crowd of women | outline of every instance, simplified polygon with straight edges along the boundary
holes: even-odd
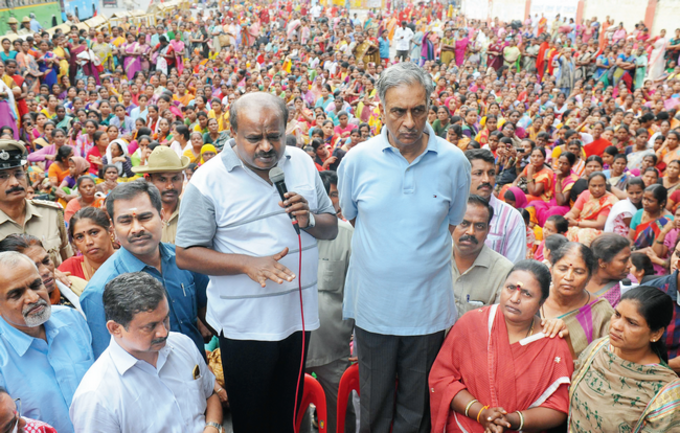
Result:
[[[670,40],[663,29],[655,38],[641,22],[630,32],[612,20],[589,19],[584,23],[536,16],[523,22],[471,21],[440,3],[411,4],[369,13],[363,21],[338,6],[321,7],[297,1],[255,2],[220,2],[217,9],[194,13],[178,11],[149,26],[127,22],[116,28],[35,34],[13,42],[4,38],[0,55],[0,138],[18,138],[27,144],[31,197],[62,203],[71,240],[80,255],[64,262],[59,269],[85,282],[114,252],[109,219],[102,208],[103,198],[120,183],[137,178],[133,168],[145,165],[154,147],[167,146],[192,160],[184,180],[230,143],[229,106],[245,92],[268,91],[284,99],[288,107],[287,144],[306,150],[320,171],[335,170],[350,150],[381,131],[382,123],[375,84],[383,69],[394,63],[395,34],[409,35],[405,61],[419,63],[436,84],[427,118],[435,133],[461,149],[486,148],[496,158],[496,197],[519,210],[527,225],[528,260],[517,263],[503,287],[499,305],[469,312],[454,326],[431,372],[432,421],[436,431],[546,430],[568,421],[571,431],[670,431],[680,425],[674,410],[680,403],[680,384],[674,371],[680,371],[677,293],[680,186],[680,120],[675,117],[680,100],[680,28]],[[28,244],[20,248],[37,257],[45,251]]]

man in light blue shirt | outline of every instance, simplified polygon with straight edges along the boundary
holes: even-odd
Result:
[[[30,13],[29,15],[30,19],[30,28],[33,33],[34,33],[38,32],[44,28],[42,26],[36,18],[35,14],[34,13]]]
[[[394,432],[430,432],[428,378],[429,370],[443,341],[445,330],[453,325],[456,319],[451,270],[452,245],[451,232],[464,216],[470,185],[470,164],[459,149],[436,135],[426,121],[433,81],[422,69],[408,61],[386,69],[378,83],[381,114],[385,125],[382,133],[348,152],[339,168],[340,207],[345,217],[355,226],[350,263],[346,280],[343,317],[355,320],[359,362],[362,431],[388,432],[392,423]],[[399,416],[394,416],[394,406],[399,407]],[[399,386],[396,396],[394,390],[398,376]]]
[[[50,305],[48,292],[34,263],[28,257],[16,252],[1,252],[0,257],[0,344],[0,385],[15,398],[21,398],[23,416],[51,424],[60,433],[73,433],[74,429],[69,418],[69,408],[77,387],[94,360],[91,348],[91,336],[86,323],[81,314],[73,308]]]
[[[206,288],[209,280],[205,275],[178,269],[175,259],[175,246],[171,244],[161,243],[162,227],[161,197],[157,187],[143,180],[119,185],[110,194],[107,199],[107,210],[112,219],[115,233],[122,247],[101,266],[89,282],[80,298],[81,305],[87,317],[87,322],[92,333],[92,345],[95,357],[99,357],[109,345],[111,338],[106,326],[105,314],[102,299],[106,283],[122,273],[143,272],[148,273],[162,283],[166,290],[170,304],[170,322],[172,330],[184,334],[193,340],[201,354],[205,355],[203,339],[198,329],[197,317],[204,317],[206,304]]]

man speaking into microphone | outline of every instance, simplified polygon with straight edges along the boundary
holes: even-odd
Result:
[[[285,131],[288,115],[284,100],[267,93],[257,92],[241,96],[230,108],[230,122],[235,144],[204,165],[192,177],[181,203],[176,241],[178,267],[210,275],[206,320],[219,335],[226,388],[232,412],[234,433],[293,432],[296,388],[300,366],[304,364],[300,290],[304,309],[305,345],[309,343],[309,332],[319,326],[317,299],[317,280],[318,254],[315,239],[334,239],[338,232],[336,215],[313,162],[303,150],[285,145]],[[288,191],[283,202],[269,176],[273,167],[282,169]],[[296,220],[301,230],[299,239],[291,220]],[[301,379],[298,399],[303,394]],[[300,249],[303,263],[299,269]]]

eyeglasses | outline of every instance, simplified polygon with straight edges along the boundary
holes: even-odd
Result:
[[[18,425],[19,421],[21,418],[21,398],[17,398],[13,400],[15,404],[17,409],[14,412],[14,417],[11,423],[6,430],[5,430],[1,433],[10,433],[14,432],[18,430]]]
[[[25,180],[26,175],[24,170],[22,169],[18,169],[13,171],[9,170],[6,170],[0,171],[0,182],[5,182],[9,180],[12,176],[16,177],[17,180],[22,181],[20,180]]]

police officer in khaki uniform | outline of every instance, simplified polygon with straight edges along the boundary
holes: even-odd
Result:
[[[0,143],[0,240],[11,234],[18,233],[27,233],[40,239],[56,266],[60,265],[62,261],[73,255],[69,242],[64,221],[64,211],[60,204],[47,201],[26,199],[28,182],[26,171],[26,150],[22,142],[13,140],[3,139]]]
[[[14,35],[18,35],[18,20],[14,17],[10,17],[8,20],[8,24],[10,28],[5,34],[7,36]]]
[[[145,178],[157,187],[161,193],[162,207],[161,215],[163,223],[161,242],[175,244],[180,204],[180,197],[182,193],[184,178],[183,172],[190,163],[190,158],[184,155],[180,158],[175,151],[166,146],[157,146],[149,157],[147,165],[134,167],[132,169],[135,173],[146,174]]]
[[[24,16],[21,23],[21,27],[19,31],[18,32],[19,35],[30,35],[33,33],[30,28],[30,19],[28,16]]]

